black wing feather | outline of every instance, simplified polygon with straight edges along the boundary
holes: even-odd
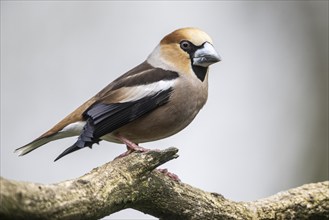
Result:
[[[97,103],[93,105],[84,113],[84,117],[86,120],[86,124],[83,129],[83,130],[78,139],[72,146],[68,148],[61,154],[55,159],[55,161],[68,154],[77,150],[87,147],[91,148],[94,143],[98,143],[101,137],[116,130],[117,129],[141,117],[147,113],[168,102],[172,89],[164,90],[152,95],[144,97],[144,98],[134,101],[122,103],[115,103],[109,104],[101,103]]]

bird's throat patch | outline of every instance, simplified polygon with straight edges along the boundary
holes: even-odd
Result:
[[[205,67],[192,65],[192,68],[194,72],[198,78],[199,79],[203,82],[207,73],[208,69],[208,67]]]

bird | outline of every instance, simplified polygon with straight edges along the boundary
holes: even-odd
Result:
[[[148,150],[138,145],[142,143],[159,140],[176,134],[190,124],[207,101],[208,95],[208,74],[210,65],[219,62],[221,58],[213,46],[213,41],[207,33],[198,28],[192,27],[186,27],[175,30],[164,37],[151,53],[146,60],[117,78],[46,132],[31,142],[15,150],[21,156],[26,154],[48,143],[56,140],[74,136],[79,136],[74,144],[61,153],[54,161],[56,161],[66,155],[86,147],[92,148],[93,144],[98,143],[103,140],[116,143],[124,143],[127,147],[127,151],[123,156],[135,151],[144,151]]]

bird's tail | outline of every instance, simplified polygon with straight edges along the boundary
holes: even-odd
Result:
[[[19,154],[19,156],[22,156],[36,149],[49,142],[59,139],[72,136],[72,135],[69,134],[65,132],[58,132],[53,134],[47,135],[42,135],[42,136],[27,144],[21,147],[16,149],[15,152]]]
[[[54,161],[56,161],[64,156],[65,156],[68,154],[86,147],[92,148],[92,146],[95,142],[96,143],[98,144],[100,140],[98,137],[94,137],[94,122],[90,117],[86,122],[86,123],[81,134],[79,135],[78,139],[72,146],[68,148],[57,157]]]
[[[47,143],[55,140],[79,135],[82,130],[84,126],[84,121],[81,114],[89,108],[96,100],[94,97],[87,101],[74,111],[63,119],[52,128],[38,138],[31,142],[15,150],[15,153],[19,153],[20,156],[24,155],[34,150]]]

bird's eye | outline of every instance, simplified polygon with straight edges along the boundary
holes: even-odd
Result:
[[[187,41],[183,41],[180,43],[180,47],[185,51],[189,51],[191,48],[191,43]]]

